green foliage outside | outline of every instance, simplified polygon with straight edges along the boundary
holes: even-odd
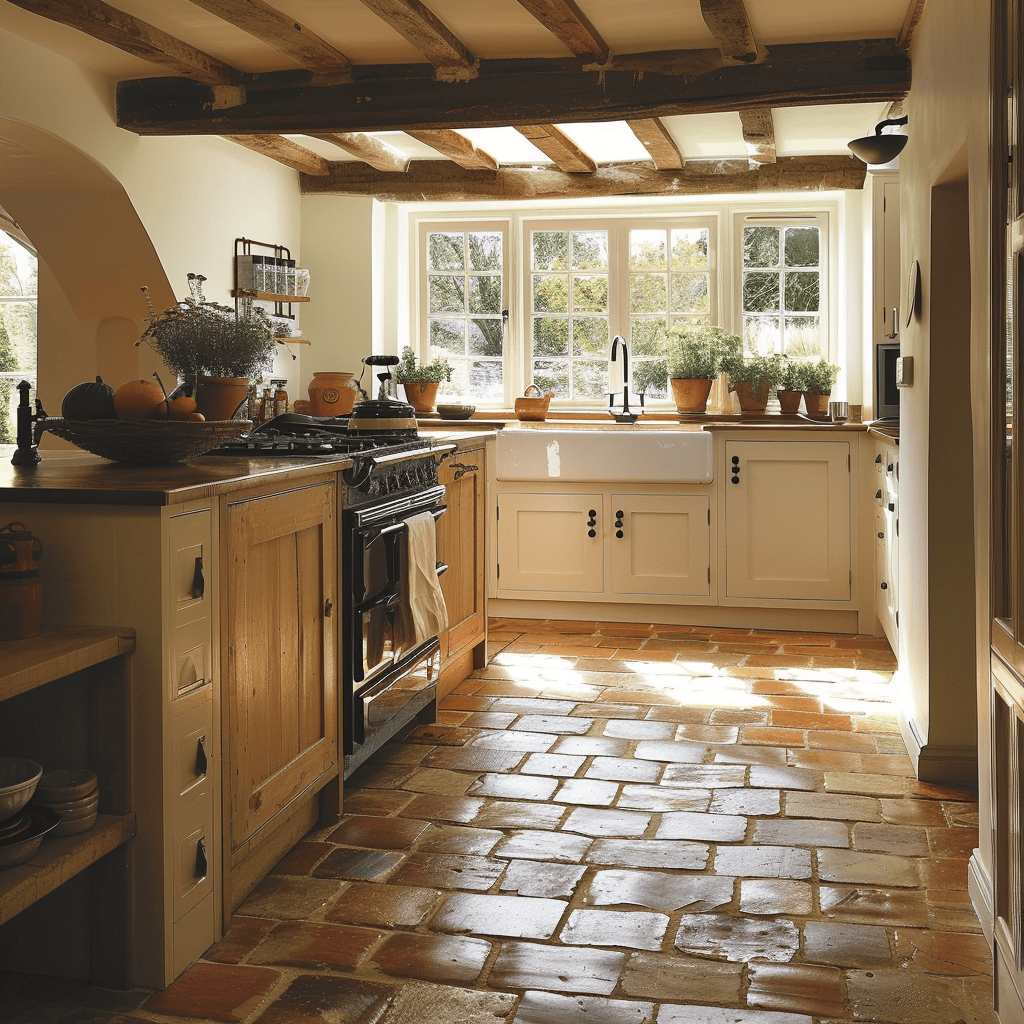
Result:
[[[37,306],[36,302],[38,269],[35,255],[0,230],[0,298],[15,301],[0,301],[0,373],[33,376],[36,368]],[[13,443],[16,438],[14,406],[16,380],[5,376],[0,378],[0,443]],[[24,301],[16,301],[24,295]]]

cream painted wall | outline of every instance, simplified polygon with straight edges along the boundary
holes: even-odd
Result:
[[[205,274],[207,298],[230,304],[234,238],[243,237],[287,245],[301,260],[297,173],[219,138],[197,139],[140,138],[115,126],[113,84],[10,33],[0,30],[0,116],[22,124],[21,142],[34,130],[49,134],[54,151],[68,144],[95,162],[99,178],[105,172],[122,187],[157,253],[166,281],[131,281],[131,293],[146,283],[160,296],[158,303],[187,294],[187,272]],[[65,390],[82,379],[83,360],[67,350],[70,331],[51,332],[49,312],[40,309],[40,391],[45,403],[58,406]],[[90,309],[85,333],[92,348],[85,377],[96,373],[96,324],[108,315],[134,320],[141,332],[147,307],[139,291],[134,308]],[[0,206],[3,202],[5,168],[25,154],[22,146],[6,146],[0,131]],[[298,368],[283,350],[276,364],[280,376],[295,377]],[[142,347],[137,373],[145,376],[160,363]],[[86,202],[72,181],[69,217]],[[75,288],[64,269],[60,277],[70,294]],[[80,253],[82,262],[90,260],[89,250]],[[17,218],[16,201],[8,207]]]
[[[981,803],[981,858],[987,870],[991,868],[988,748],[989,506],[989,292],[988,3],[957,0],[930,0],[915,36],[911,52],[915,80],[907,105],[910,141],[900,158],[903,280],[913,259],[920,262],[923,285],[922,310],[901,337],[902,354],[914,357],[914,385],[902,391],[900,454],[900,571],[901,641],[898,695],[902,713],[913,721],[923,743],[953,751],[978,744]],[[949,367],[945,325],[932,320],[933,292],[933,186],[956,176],[960,151],[968,178],[969,252],[953,238],[937,246],[936,260],[959,262],[964,301],[970,301],[969,344],[970,391],[956,394],[938,384]],[[976,625],[957,613],[972,577],[977,577]],[[952,402],[963,411],[955,438],[948,435]],[[968,446],[955,444],[973,427],[973,469]],[[955,500],[973,492],[973,504]],[[941,627],[951,636],[936,637]],[[944,573],[946,586],[936,586]]]

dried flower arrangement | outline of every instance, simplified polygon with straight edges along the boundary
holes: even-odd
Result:
[[[262,308],[253,305],[251,299],[241,299],[236,309],[207,301],[202,293],[203,276],[189,273],[190,296],[162,313],[155,313],[146,285],[142,287],[150,312],[147,327],[137,344],[146,341],[180,379],[194,383],[202,376],[259,379],[272,357],[278,340],[289,336],[288,327],[273,322]]]

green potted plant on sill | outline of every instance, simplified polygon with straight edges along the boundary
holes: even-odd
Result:
[[[794,415],[798,413],[804,390],[804,382],[806,363],[802,361],[795,361],[783,355],[781,363],[782,375],[777,384],[777,395],[780,405],[780,409],[783,414]]]
[[[816,363],[804,363],[802,380],[805,404],[808,414],[823,414],[827,412],[830,395],[839,373],[839,367],[822,358]]]
[[[667,366],[667,375],[677,409],[682,414],[704,413],[712,384],[724,367],[727,361],[742,356],[742,339],[717,326],[701,325],[689,325],[672,330]]]
[[[723,369],[728,374],[730,391],[735,391],[739,400],[742,413],[764,413],[770,392],[782,378],[782,361],[780,356],[774,354],[765,356],[760,355],[745,357],[741,354],[729,355],[723,362]]]
[[[439,384],[451,380],[452,367],[442,355],[426,363],[419,363],[412,348],[406,345],[402,351],[400,361],[394,368],[393,375],[395,380],[403,385],[407,400],[417,413],[429,413],[433,411]]]

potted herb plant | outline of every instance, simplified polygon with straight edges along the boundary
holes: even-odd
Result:
[[[742,413],[763,413],[766,409],[769,393],[778,383],[782,376],[782,361],[778,355],[757,356],[745,357],[741,354],[731,354],[723,360],[723,369],[728,373],[730,382],[730,391],[735,391],[739,400]]]
[[[258,381],[272,358],[278,339],[287,336],[288,328],[274,324],[262,308],[254,306],[250,300],[241,300],[235,309],[207,301],[202,292],[203,275],[188,274],[191,295],[162,313],[157,313],[150,302],[147,287],[142,288],[150,308],[147,327],[139,341],[147,342],[190,391],[194,390],[199,411],[209,420],[229,420],[247,397],[251,381]]]
[[[443,381],[450,381],[452,369],[447,360],[442,356],[425,363],[419,363],[412,348],[406,345],[402,352],[400,361],[394,368],[393,375],[396,382],[403,384],[407,400],[418,413],[429,413],[433,411],[439,384]]]
[[[727,358],[739,356],[742,350],[742,338],[729,334],[719,326],[698,325],[675,329],[671,332],[674,346],[670,350],[667,365],[667,375],[679,413],[704,413],[712,384],[719,374]]]
[[[808,414],[823,414],[827,412],[830,395],[839,373],[839,367],[822,358],[816,363],[810,363],[804,364],[802,380],[805,404]]]
[[[796,415],[803,397],[806,362],[796,361],[782,357],[782,375],[777,385],[777,394],[782,414]]]

